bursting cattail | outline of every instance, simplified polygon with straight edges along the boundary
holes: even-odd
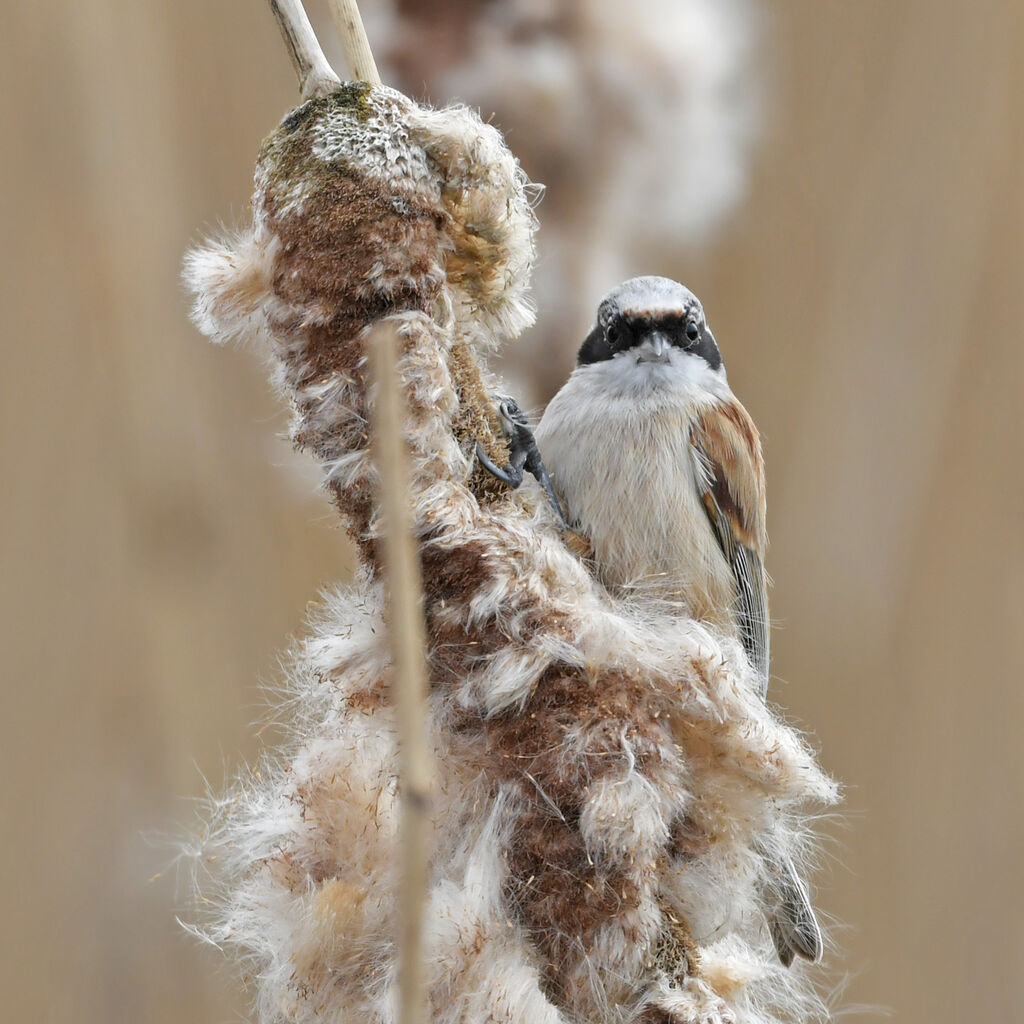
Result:
[[[288,114],[265,142],[257,163],[252,224],[243,233],[189,252],[185,270],[197,326],[214,340],[256,340],[271,351],[275,383],[293,408],[292,440],[323,463],[324,484],[359,551],[356,582],[330,594],[291,662],[293,736],[288,746],[215,804],[198,858],[208,937],[249,961],[261,1021],[390,1023],[397,1019],[398,735],[385,613],[378,475],[371,435],[378,397],[368,369],[368,346],[379,329],[397,335],[413,534],[421,564],[429,687],[425,711],[433,764],[424,975],[429,1019],[438,1024],[533,1024],[805,1020],[824,1015],[804,970],[781,969],[763,918],[764,836],[798,862],[807,850],[807,809],[834,801],[836,792],[799,736],[768,709],[737,642],[671,609],[614,595],[567,546],[544,500],[505,489],[476,466],[477,442],[499,466],[507,460],[485,357],[515,338],[533,320],[528,295],[535,225],[528,182],[497,131],[464,107],[430,110],[385,87],[349,83],[316,95]]]

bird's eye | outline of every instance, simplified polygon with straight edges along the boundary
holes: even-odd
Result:
[[[699,339],[700,333],[699,325],[694,321],[690,320],[687,324],[685,330],[685,334],[689,341],[695,342]]]
[[[622,339],[623,333],[621,325],[617,323],[610,323],[606,330],[606,336],[609,343],[615,346]]]

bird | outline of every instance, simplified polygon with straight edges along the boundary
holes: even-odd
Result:
[[[767,698],[770,669],[770,627],[767,602],[765,469],[760,437],[752,418],[731,392],[719,347],[698,298],[686,286],[665,277],[645,276],[624,281],[601,300],[594,325],[579,348],[575,369],[548,405],[533,436],[569,527],[588,540],[596,573],[610,587],[651,591],[682,603],[691,616],[738,637],[754,671],[761,699]],[[765,840],[758,845],[767,866],[765,889],[769,930],[781,962],[788,968],[796,955],[815,962],[822,956],[822,935],[805,886],[790,859]]]

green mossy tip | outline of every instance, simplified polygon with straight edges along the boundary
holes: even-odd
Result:
[[[336,114],[352,116],[360,123],[366,123],[374,113],[370,100],[372,87],[366,82],[352,82],[343,84],[329,95],[311,99],[289,113],[275,130],[264,140],[258,162],[265,167],[271,184],[276,185],[301,179],[318,179],[332,174],[331,165],[313,157],[309,127]]]
[[[369,100],[372,89],[371,84],[364,82],[349,82],[343,84],[336,90],[326,96],[313,98],[292,111],[282,120],[279,129],[290,135],[321,113],[327,113],[337,110],[344,110],[353,112],[360,123],[368,121],[373,112]]]

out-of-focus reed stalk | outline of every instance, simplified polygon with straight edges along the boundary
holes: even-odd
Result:
[[[393,690],[400,740],[401,843],[400,888],[398,898],[400,937],[399,975],[399,1024],[420,1024],[426,1017],[423,957],[423,921],[427,890],[429,814],[431,768],[425,717],[426,674],[424,625],[421,602],[422,588],[409,505],[409,464],[401,427],[404,417],[397,373],[397,334],[390,326],[373,332],[368,345],[378,397],[373,425],[381,484],[381,505],[384,518],[384,556],[390,599],[389,633],[393,656]],[[341,83],[327,62],[300,0],[270,0],[296,70],[303,99],[326,95]],[[354,79],[378,86],[381,82],[355,0],[330,0],[330,8]]]
[[[381,478],[381,504],[385,525],[384,559],[390,594],[389,632],[393,656],[393,695],[396,707],[400,747],[401,804],[400,833],[401,877],[399,899],[401,948],[399,964],[400,1024],[418,1024],[425,1019],[423,922],[427,888],[431,764],[424,708],[427,686],[424,627],[420,598],[422,590],[419,562],[412,536],[408,454],[400,426],[406,420],[397,374],[398,335],[392,326],[386,325],[373,331],[368,344],[378,395],[373,423],[377,461]]]

